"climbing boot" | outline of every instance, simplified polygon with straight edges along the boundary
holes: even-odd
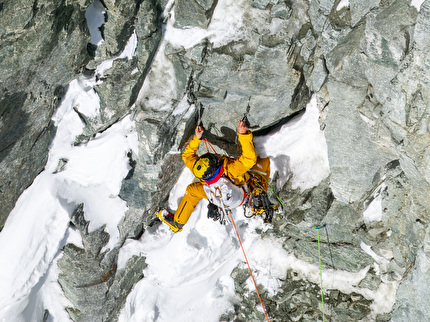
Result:
[[[173,232],[178,232],[182,231],[182,226],[180,229],[177,225],[174,220],[174,216],[164,209],[159,209],[155,214],[160,220],[168,225]]]

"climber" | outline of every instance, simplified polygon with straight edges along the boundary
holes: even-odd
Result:
[[[199,157],[196,153],[203,136],[203,126],[196,126],[194,136],[185,149],[182,155],[185,164],[193,173],[199,181],[189,185],[174,215],[162,208],[155,214],[175,232],[181,231],[198,203],[202,198],[209,199],[208,212],[208,218],[221,221],[221,214],[231,209],[246,205],[250,206],[253,211],[260,214],[266,212],[265,222],[270,222],[274,212],[280,205],[272,205],[267,198],[267,181],[270,175],[270,159],[257,157],[253,142],[253,136],[244,121],[239,121],[237,127],[239,142],[242,147],[242,155],[235,159],[210,153],[206,153]]]

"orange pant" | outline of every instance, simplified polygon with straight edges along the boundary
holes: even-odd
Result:
[[[182,228],[187,222],[192,213],[197,205],[203,198],[208,199],[206,194],[203,188],[203,184],[199,182],[189,184],[184,195],[174,215],[174,221],[178,228]],[[263,158],[257,157],[257,163],[253,166],[251,170],[258,171],[268,182],[270,175],[270,158]],[[263,178],[262,183],[264,188],[267,192],[267,183]]]
[[[203,184],[199,182],[189,184],[184,195],[174,215],[174,220],[178,227],[178,228],[182,228],[182,226],[186,224],[189,218],[200,200],[204,198],[207,199],[206,193],[203,188]]]

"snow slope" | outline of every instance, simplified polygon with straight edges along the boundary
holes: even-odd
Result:
[[[56,135],[52,143],[47,164],[44,171],[38,176],[30,187],[21,195],[9,217],[0,236],[0,321],[29,321],[34,319],[34,307],[38,305],[48,309],[52,315],[62,319],[69,319],[62,304],[67,303],[56,281],[58,272],[56,263],[65,244],[71,242],[81,246],[80,235],[69,228],[70,216],[78,204],[85,203],[84,210],[90,224],[90,230],[106,225],[106,231],[111,235],[107,248],[112,248],[118,242],[119,234],[117,226],[127,209],[126,203],[118,196],[123,178],[128,174],[129,168],[127,153],[131,150],[137,151],[138,141],[133,122],[128,116],[86,144],[74,146],[75,137],[82,133],[83,125],[74,108],[88,116],[94,116],[99,110],[99,99],[93,88],[96,83],[95,78],[80,77],[70,83],[66,94],[53,118],[57,127]],[[130,46],[136,45],[132,41]],[[130,52],[128,46],[126,52]]]

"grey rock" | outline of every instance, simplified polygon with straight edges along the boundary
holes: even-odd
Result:
[[[319,3],[320,12],[324,14],[325,15],[329,15],[334,8],[334,6],[336,3],[336,1],[332,0],[320,0]]]
[[[325,62],[326,61],[322,58],[317,58],[316,62],[314,62],[314,64],[310,73],[309,77],[305,78],[307,79],[307,85],[312,92],[318,92],[326,81],[328,74]]]
[[[430,6],[428,1],[424,1],[420,8],[416,21],[416,26],[414,32],[414,37],[415,47],[419,50],[424,50],[430,47],[429,39],[426,36],[426,32],[430,22],[429,16],[430,12]]]
[[[0,168],[2,175],[0,181],[0,192],[2,203],[0,211],[0,231],[3,226],[18,197],[32,182],[35,177],[42,171],[46,162],[49,144],[55,132],[54,124],[50,120],[52,115],[62,95],[64,87],[82,70],[89,58],[86,49],[89,38],[89,33],[86,26],[85,10],[90,1],[77,1],[73,3],[54,3],[50,1],[6,1],[1,4],[0,17],[2,45],[0,49]]]
[[[274,48],[260,47],[256,48],[247,48],[248,52],[243,54],[239,51],[233,56],[218,50],[209,56],[203,72],[196,77],[195,81],[198,85],[195,95],[205,107],[203,118],[203,123],[210,123],[216,113],[219,118],[217,110],[220,107],[235,111],[236,119],[241,118],[246,111],[249,102],[249,120],[257,120],[259,127],[265,127],[274,122],[276,118],[292,114],[297,107],[293,105],[289,106],[298,87],[303,86],[300,82],[300,73],[288,67],[284,62],[289,60],[287,48],[278,47]],[[220,119],[219,123],[228,125],[231,129],[235,127],[230,114],[226,119]]]
[[[337,19],[341,20],[343,19],[337,16],[336,17],[337,13],[334,9],[334,13],[331,14],[335,1],[331,0],[324,0],[320,1],[309,1],[309,8],[308,13],[312,26],[316,33],[321,33],[329,22],[329,18],[334,20]]]
[[[268,298],[267,293],[264,289],[263,285],[259,285],[260,289],[260,294],[266,309],[271,319],[284,321],[287,318],[292,321],[307,320],[323,320],[323,315],[321,301],[320,285],[312,284],[299,278],[297,273],[289,269],[283,282],[281,289],[274,297]],[[367,300],[362,296],[356,293],[348,294],[332,290],[325,292],[324,296],[325,318],[333,320],[358,320],[366,317],[370,313],[369,306],[372,302]],[[247,275],[246,269],[240,269],[236,268],[232,274],[240,302],[234,304],[234,312],[222,315],[220,320],[237,320],[241,321],[258,320],[264,320],[264,316],[261,310],[256,309],[261,305],[257,305],[258,299],[255,291],[248,290],[245,284]]]
[[[63,158],[59,159],[57,168],[55,168],[57,169],[53,172],[56,173],[63,171],[66,167],[67,164],[69,160],[66,158]]]
[[[124,50],[126,43],[123,41],[130,38],[134,29],[138,40],[135,55],[132,59],[117,59],[113,62],[113,66],[105,72],[103,82],[95,87],[95,89],[100,98],[100,103],[101,111],[97,118],[87,119],[85,123],[86,126],[82,134],[78,139],[78,142],[85,141],[97,133],[104,130],[123,117],[128,113],[130,108],[135,102],[161,38],[161,22],[159,18],[160,13],[155,2],[151,1],[144,1],[133,9],[125,4],[121,4],[128,9],[117,12],[118,8],[112,4],[114,19],[109,20],[104,24],[105,28],[104,33],[107,39],[102,43],[100,51],[107,47],[111,51],[110,56],[120,54],[120,50]],[[123,27],[121,34],[116,34],[118,31],[117,23],[121,23]],[[106,59],[106,54],[99,57]],[[125,18],[125,22],[118,22]],[[131,20],[134,25],[129,25]],[[110,32],[114,32],[114,37]],[[119,17],[115,16],[119,13]]]
[[[365,69],[362,68],[366,59],[361,53],[360,48],[361,48],[365,33],[365,29],[361,24],[347,34],[344,38],[340,39],[335,48],[328,53],[326,57],[326,65],[331,76],[338,80],[341,78],[341,81],[347,84],[354,84],[354,87],[367,87],[368,83],[365,73]]]
[[[177,28],[187,28],[194,27],[207,28],[211,20],[212,15],[219,0],[180,0],[175,2],[175,21],[174,26]]]
[[[429,309],[429,302],[427,294],[428,292],[427,286],[427,281],[430,276],[429,248],[430,242],[428,229],[427,229],[424,241],[424,247],[418,251],[417,259],[413,266],[411,273],[404,279],[399,287],[397,301],[393,312],[392,319],[394,321],[401,321],[405,319],[425,319],[430,314]]]
[[[148,0],[129,3],[123,1],[103,0],[102,2],[106,9],[105,18],[105,22],[101,28],[102,32],[103,42],[95,49],[95,59],[86,66],[90,69],[93,69],[102,61],[118,56],[124,49],[129,39],[139,22],[138,22],[140,14],[142,14],[142,8],[150,8],[156,5],[156,1]],[[143,20],[148,19],[150,16],[152,20],[158,18],[149,12],[147,15],[143,14]]]
[[[345,271],[355,272],[360,270],[373,263],[373,259],[361,250],[359,246],[348,245],[344,243],[340,244],[332,243],[328,244],[324,231],[320,231],[320,243],[322,243],[321,252],[322,265],[327,268],[333,268]],[[314,240],[310,241],[287,241],[284,245],[284,249],[295,254],[299,258],[317,265],[318,252],[317,233],[315,228],[311,227],[309,228],[314,234]]]
[[[358,285],[359,287],[368,289],[373,290],[377,290],[381,282],[381,279],[372,268],[371,268],[366,275],[366,276]]]
[[[373,178],[379,168],[395,157],[395,153],[385,149],[381,152],[381,147],[370,140],[369,126],[361,116],[355,104],[359,104],[367,92],[366,89],[355,88],[342,83],[328,82],[328,90],[332,99],[328,108],[328,113],[326,121],[327,126],[325,132],[328,144],[328,154],[331,170],[331,187],[336,198],[347,203],[360,200],[365,191],[367,186],[372,183]]]
[[[125,302],[126,296],[137,282],[143,277],[142,271],[146,267],[145,258],[135,256],[130,259],[124,269],[117,271],[117,259],[119,249],[101,251],[110,238],[103,227],[91,232],[87,231],[89,223],[84,219],[83,205],[80,205],[72,215],[71,222],[81,234],[84,249],[72,244],[68,244],[64,247],[63,255],[57,263],[60,269],[59,282],[65,294],[73,306],[66,308],[72,320],[77,321],[92,321],[100,319],[107,320],[116,320],[121,308]]]
[[[374,0],[363,2],[364,1],[355,0],[351,0],[349,6],[350,4],[351,20],[351,26],[355,26],[371,9],[376,7],[379,4],[380,0]]]
[[[316,42],[315,38],[312,34],[312,32],[313,31],[309,30],[306,35],[305,39],[303,41],[302,48],[301,46],[300,54],[306,62],[307,62],[313,53],[314,49],[315,51]]]
[[[283,214],[275,217],[271,228],[259,234],[279,240],[287,252],[317,268],[319,234],[322,269],[349,272],[368,271],[351,294],[325,289],[326,318],[335,321],[375,320],[379,321],[424,320],[429,313],[425,282],[428,278],[430,186],[429,120],[430,110],[429,43],[430,3],[424,1],[419,12],[406,1],[351,1],[348,8],[336,10],[339,1],[251,1],[242,17],[243,26],[237,39],[221,45],[212,43],[210,37],[190,48],[179,48],[162,41],[161,11],[168,1],[104,1],[107,20],[103,27],[104,44],[91,49],[92,57],[85,51],[89,37],[83,14],[89,0],[73,4],[4,2],[0,7],[2,46],[0,50],[1,91],[0,106],[0,167],[2,174],[0,192],[3,202],[0,218],[4,222],[17,197],[44,167],[49,143],[56,130],[50,119],[66,84],[85,67],[88,78],[102,60],[117,58],[134,31],[137,37],[136,57],[116,60],[96,89],[101,99],[101,114],[95,118],[89,118],[76,109],[86,127],[76,143],[87,141],[129,113],[134,119],[139,137],[139,156],[129,152],[130,172],[123,181],[120,194],[130,208],[119,225],[121,243],[113,250],[103,250],[109,238],[102,226],[90,233],[81,206],[70,219],[81,234],[83,247],[66,244],[59,265],[61,271],[59,282],[73,306],[67,309],[72,320],[115,320],[133,285],[143,277],[145,257],[131,257],[124,270],[115,268],[120,246],[128,238],[136,238],[157,228],[153,214],[157,207],[166,205],[170,189],[176,182],[184,166],[180,154],[198,122],[203,121],[208,138],[219,152],[237,156],[235,124],[246,113],[255,135],[270,133],[303,111],[312,93],[317,96],[320,112],[319,122],[327,141],[330,175],[316,187],[304,191],[292,188],[288,180],[277,194],[286,204]],[[279,291],[271,297],[262,284],[259,289],[273,320],[322,320],[320,285],[297,277],[298,273],[288,269],[285,279],[279,280]],[[239,265],[232,273],[237,297],[233,300],[233,309],[222,316],[221,320],[263,320],[255,292],[247,288],[248,270]],[[217,4],[216,0],[175,2],[175,28],[207,28]],[[392,312],[374,313],[376,302],[362,297],[382,288],[385,283],[399,284]],[[382,213],[368,221],[363,214],[376,203]],[[60,160],[57,173],[67,166],[67,160]],[[287,164],[290,156],[279,156]],[[317,232],[315,225],[327,225]]]
[[[252,6],[259,9],[264,10],[266,10],[269,6],[271,2],[270,0],[253,0],[252,2]]]
[[[292,11],[290,7],[288,7],[286,3],[282,2],[273,6],[271,9],[271,17],[274,18],[287,19],[291,17]]]

